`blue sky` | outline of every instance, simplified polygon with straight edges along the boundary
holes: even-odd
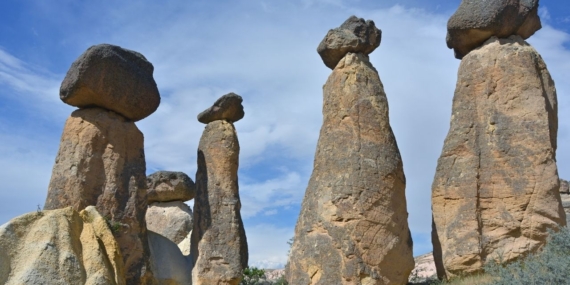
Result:
[[[407,181],[406,191],[410,224],[416,255],[430,251],[431,210],[430,205],[431,185],[436,165],[449,125],[451,106],[459,62],[445,44],[446,22],[461,1],[440,0],[378,1],[339,0],[161,1],[25,1],[7,0],[0,3],[0,175],[3,189],[0,193],[0,224],[43,205],[64,122],[74,109],[59,101],[59,86],[71,63],[89,46],[101,43],[110,43],[141,52],[155,67],[154,75],[163,100],[157,112],[137,124],[144,134],[148,174],[158,170],[182,171],[194,177],[196,170],[196,149],[204,125],[197,122],[196,115],[209,106],[220,96],[233,91],[244,98],[245,118],[236,123],[241,149],[239,177],[243,216],[250,247],[250,265],[265,267],[281,267],[287,261],[287,240],[292,237],[301,201],[311,173],[315,149],[322,118],[322,87],[331,71],[324,65],[315,49],[328,30],[338,26],[351,15],[372,19],[383,32],[382,44],[370,57],[385,86],[390,108],[390,120],[402,154]],[[528,40],[542,55],[556,83],[559,101],[559,147],[557,155],[560,177],[570,178],[570,81],[570,4],[567,0],[551,1],[542,0],[540,12],[544,28]]]

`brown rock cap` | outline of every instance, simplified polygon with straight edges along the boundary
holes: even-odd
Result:
[[[160,95],[153,77],[154,66],[140,53],[113,45],[105,44],[100,44],[88,48],[72,65],[62,83],[60,90],[60,99],[67,104],[81,108],[95,106],[116,112],[133,121],[138,121],[152,114],[158,107],[160,103]]]
[[[242,97],[232,92],[222,96],[209,108],[200,113],[197,118],[199,122],[206,124],[218,120],[225,120],[231,122],[236,122],[242,119],[245,115],[243,105],[241,104],[243,101]]]
[[[147,198],[149,204],[155,202],[183,201],[188,201],[194,198],[195,194],[195,184],[189,176],[181,172],[159,171],[147,176],[147,183],[148,187]]]
[[[362,53],[367,55],[374,51],[380,44],[381,40],[381,30],[375,27],[374,22],[370,20],[366,21],[355,16],[351,16],[338,28],[330,30],[318,46],[317,51],[321,57],[325,65],[333,70],[338,63],[348,52],[357,53]]]
[[[560,193],[569,194],[570,192],[570,186],[568,181],[563,179],[560,179],[560,187],[559,189]]]
[[[449,20],[447,25],[448,31],[446,42],[449,48],[454,49],[456,58],[461,59],[472,50],[480,46],[487,40],[493,36],[500,38],[506,38],[512,35],[518,35],[525,39],[531,36],[542,27],[538,12],[539,0],[491,0],[483,1],[463,0],[458,9]]]

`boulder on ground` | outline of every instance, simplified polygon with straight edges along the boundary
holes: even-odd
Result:
[[[205,124],[218,120],[225,120],[229,122],[236,122],[243,118],[245,113],[242,104],[242,97],[234,93],[229,93],[224,95],[215,102],[214,105],[200,113],[198,116],[198,121]]]
[[[196,196],[194,204],[194,226],[191,239],[191,255],[194,261],[194,267],[192,271],[194,285],[218,284],[239,285],[243,270],[248,264],[248,247],[244,228],[240,213],[241,205],[239,194],[238,181],[239,145],[236,132],[232,123],[224,120],[216,120],[207,125],[200,140],[198,151],[198,169],[196,175]]]
[[[556,157],[558,117],[556,89],[544,62],[535,49],[518,36],[512,36],[507,39],[490,38],[480,49],[474,50],[464,57],[459,68],[457,86],[453,101],[451,124],[438,164],[432,188],[433,230],[434,256],[440,278],[449,278],[481,272],[485,262],[499,258],[504,262],[510,262],[537,251],[545,244],[549,229],[556,229],[566,224],[565,215],[561,203]]]
[[[538,0],[493,0],[483,1],[463,0],[455,14],[449,19],[447,27],[448,31],[446,42],[449,48],[454,49],[456,58],[460,59],[474,49],[480,46],[491,37],[506,38],[512,35],[520,35],[524,40],[528,38],[541,28],[541,23],[538,13]]]
[[[53,169],[44,209],[48,210],[71,207],[77,212],[91,205],[95,206],[102,216],[108,219],[115,229],[113,233],[119,244],[123,255],[128,284],[146,284],[147,280],[152,280],[152,274],[148,268],[148,244],[146,240],[146,231],[145,214],[147,209],[146,192],[146,166],[144,154],[144,137],[134,123],[114,112],[98,108],[88,108],[74,111],[66,122],[61,139],[60,146]]]
[[[40,211],[23,215],[13,219],[0,227],[0,284],[10,285],[31,284],[42,284],[59,285],[78,284],[101,285],[126,285],[123,262],[120,250],[106,222],[94,207],[90,206],[79,213],[70,207],[64,209]]]
[[[188,205],[181,201],[173,201],[171,202],[156,202],[149,205],[146,214],[146,221],[147,229],[159,234],[167,238],[176,244],[181,243],[193,229],[193,222],[192,211]]]
[[[366,21],[355,16],[351,16],[338,28],[330,30],[318,46],[317,51],[321,57],[325,65],[333,70],[340,60],[348,53],[361,53],[367,55],[379,47],[381,40],[381,31],[375,26],[374,22],[370,20]]]
[[[303,200],[287,268],[287,281],[291,284],[406,284],[409,275],[414,266],[412,251],[412,240],[408,226],[408,217],[405,194],[405,179],[402,161],[393,132],[390,126],[387,98],[378,73],[363,53],[348,53],[337,65],[324,86],[323,122],[315,156],[313,172]]]
[[[193,199],[195,195],[195,184],[189,176],[182,172],[158,171],[146,177],[148,189],[147,196],[148,203],[159,202],[180,201],[184,202]]]
[[[152,114],[158,107],[160,103],[160,95],[153,77],[154,66],[140,53],[109,44],[99,44],[89,48],[73,63],[62,83],[60,90],[60,99],[70,105],[82,108],[95,106],[114,111],[131,120],[138,121]]]

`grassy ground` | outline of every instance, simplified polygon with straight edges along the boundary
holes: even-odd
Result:
[[[453,279],[448,281],[430,280],[415,283],[415,282],[408,283],[408,285],[479,285],[492,284],[493,279],[494,278],[488,275],[483,274],[477,275]]]

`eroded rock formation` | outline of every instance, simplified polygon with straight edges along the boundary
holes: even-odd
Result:
[[[388,103],[378,74],[365,52],[354,53],[348,52],[334,68],[323,89],[323,122],[316,151],[313,171],[304,198],[286,271],[289,284],[405,284],[414,265],[412,253],[412,241],[408,227],[405,193],[405,179],[402,162],[394,135],[389,124]],[[373,22],[359,19],[360,26],[354,30],[375,28]],[[353,16],[348,21],[353,22]]]
[[[149,229],[148,236],[149,247],[151,253],[150,258],[151,268],[158,285],[192,285],[192,277],[191,273],[192,267],[192,258],[189,256],[184,256],[176,244],[167,238]]]
[[[77,284],[100,285],[125,285],[123,258],[118,245],[106,222],[93,206],[86,208],[79,213],[70,207],[62,209],[33,212],[15,218],[0,227],[0,284],[10,285],[31,284],[47,284],[60,285]]]
[[[159,171],[152,174],[147,177],[149,207],[146,213],[146,223],[148,229],[167,238],[176,244],[181,243],[191,232],[193,228],[193,218],[192,211],[189,206],[183,203],[194,198],[195,194],[195,185],[191,178],[181,172]]]
[[[194,227],[191,238],[191,255],[194,261],[194,267],[192,271],[192,279],[194,285],[217,284],[236,285],[240,283],[243,269],[247,266],[248,258],[247,242],[240,212],[241,205],[239,196],[238,183],[239,144],[235,128],[229,117],[209,122],[206,126],[199,143],[198,154],[198,169],[196,175],[196,194],[194,208]],[[228,109],[240,110],[243,115],[240,96],[237,100],[232,100],[233,107],[228,105]],[[224,101],[223,97],[216,102]]]
[[[490,0],[484,1],[462,0],[458,9],[449,20],[447,26],[448,30],[446,42],[449,48],[454,50],[456,58],[461,59],[472,50],[480,46],[491,37],[506,38],[512,35],[518,35],[525,39],[533,35],[537,30],[541,29],[541,22],[538,16],[538,0]]]
[[[556,89],[544,62],[536,50],[519,36],[515,35],[508,38],[493,37],[464,57],[459,68],[457,85],[453,101],[451,124],[438,164],[432,190],[434,256],[440,279],[479,272],[486,261],[500,257],[505,262],[512,261],[537,250],[545,243],[548,229],[554,229],[566,224],[564,212],[561,205],[559,190],[560,185],[556,163],[557,129],[557,106]]]
[[[82,108],[72,113],[65,125],[48,190],[48,194],[44,208],[48,210],[69,207],[79,211],[92,204],[115,228],[113,233],[120,247],[124,261],[127,284],[150,284],[154,281],[149,265],[149,250],[146,235],[145,215],[147,208],[144,145],[144,137],[133,121],[146,117],[156,109],[160,100],[152,75],[153,67],[143,56],[135,52],[110,45],[99,45],[90,48],[73,64],[62,84],[60,98],[67,103]]]

